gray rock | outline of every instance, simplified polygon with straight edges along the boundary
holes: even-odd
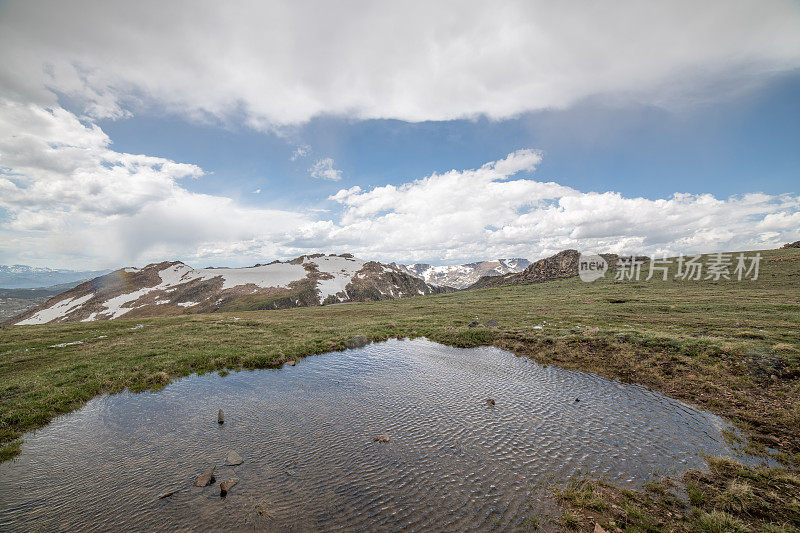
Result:
[[[194,484],[197,487],[204,487],[214,482],[215,478],[214,474],[215,466],[211,466],[198,476]]]
[[[224,414],[222,409],[219,409],[218,414],[218,424],[224,424]]]
[[[366,337],[358,335],[360,336],[355,336],[348,340],[344,345],[349,349],[359,348],[366,346],[370,341]]]
[[[239,454],[234,451],[229,451],[226,457],[226,464],[230,466],[234,466],[239,465],[243,463],[243,459]]]
[[[479,326],[481,324],[476,320],[472,320],[468,325],[469,328],[474,328]]]
[[[238,483],[238,478],[232,477],[225,481],[221,482],[220,487],[220,495],[224,497],[232,487]]]
[[[492,320],[487,321],[484,325],[485,327],[494,328],[499,327],[499,323],[495,320],[492,319]]]

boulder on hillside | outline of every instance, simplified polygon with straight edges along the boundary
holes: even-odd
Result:
[[[782,246],[783,249],[796,248],[800,248],[800,240],[799,240],[792,243],[787,243]]]

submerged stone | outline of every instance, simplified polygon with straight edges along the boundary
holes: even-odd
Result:
[[[204,487],[215,481],[214,471],[216,467],[211,466],[198,476],[194,484],[197,487]]]
[[[226,465],[233,466],[240,465],[244,462],[242,458],[236,451],[229,451],[226,457]]]
[[[244,461],[241,455],[232,450],[231,450],[225,458],[225,463],[229,466],[234,466],[242,464]]]

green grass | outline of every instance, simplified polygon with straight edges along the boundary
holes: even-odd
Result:
[[[375,342],[392,337],[426,337],[455,347],[493,344],[542,363],[589,371],[628,382],[635,382],[711,410],[734,421],[754,450],[765,454],[767,447],[793,468],[800,455],[800,279],[800,249],[765,251],[759,281],[664,281],[616,282],[604,279],[587,285],[576,278],[532,285],[495,288],[380,302],[268,311],[237,311],[143,319],[36,326],[4,326],[0,331],[0,461],[18,454],[22,433],[41,427],[57,416],[79,408],[97,394],[158,389],[177,377],[198,373],[276,367],[291,359],[345,348],[353,337],[362,336]],[[738,485],[713,492],[699,485],[707,505],[720,505],[720,512],[736,512],[739,507],[748,506],[747,491]],[[473,320],[498,320],[500,328],[466,327]],[[637,527],[648,529],[653,519],[645,512]],[[718,516],[696,520],[711,527]],[[83,342],[61,348],[50,346],[73,341]],[[757,494],[759,485],[747,481]],[[600,332],[583,335],[596,326]]]

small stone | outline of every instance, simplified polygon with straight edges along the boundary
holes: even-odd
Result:
[[[589,336],[594,334],[599,333],[600,330],[599,327],[593,327],[595,328],[590,328],[584,331],[583,335],[585,336]]]
[[[487,398],[486,401],[487,405],[492,406],[493,406],[497,403],[496,402],[494,398]]]
[[[214,482],[215,478],[214,473],[215,467],[211,466],[198,476],[194,484],[197,487],[204,487]]]
[[[593,533],[607,533],[605,529],[598,523],[595,523],[595,525]]]
[[[384,434],[376,437],[374,439],[375,442],[385,443],[390,441],[390,438],[388,434]]]
[[[295,366],[296,362],[295,360],[287,360],[285,364],[289,366]]]
[[[468,328],[474,328],[479,326],[480,324],[477,320],[473,320],[468,324]]]
[[[163,493],[158,496],[158,499],[164,499],[176,493],[180,490],[176,488],[169,491]]]
[[[499,323],[495,320],[494,321],[493,319],[488,321],[483,325],[486,327],[490,328],[494,328],[499,327]]]
[[[224,414],[222,409],[219,409],[218,414],[218,424],[224,424]]]
[[[580,399],[579,398],[575,398],[575,402],[580,402]]]
[[[227,492],[235,485],[238,483],[238,478],[234,477],[220,483],[220,496],[226,496]]]
[[[242,464],[243,460],[241,456],[235,451],[229,451],[226,457],[226,464],[230,466],[234,466]]]

